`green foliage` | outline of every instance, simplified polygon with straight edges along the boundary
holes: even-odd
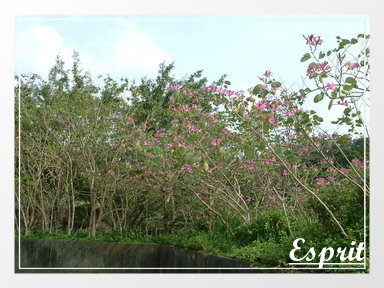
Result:
[[[324,97],[324,93],[322,92],[320,93],[314,97],[314,102],[316,103],[321,101]]]
[[[309,53],[308,53],[304,54],[304,55],[301,59],[301,60],[299,61],[304,62],[310,59],[311,58],[311,54]]]

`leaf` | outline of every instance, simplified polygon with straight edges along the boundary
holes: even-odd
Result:
[[[328,110],[330,110],[333,104],[333,100],[331,100],[328,105]]]
[[[317,115],[314,115],[313,118],[314,120],[319,122],[323,122],[323,118]]]
[[[324,54],[321,50],[319,53],[319,59],[321,59],[325,57],[325,52]]]
[[[279,82],[273,82],[271,85],[272,88],[277,88],[281,87],[282,84]]]
[[[204,170],[207,171],[209,170],[209,164],[206,162],[204,162],[203,167]]]
[[[344,113],[344,115],[348,116],[352,109],[350,108],[346,108],[343,113]]]
[[[225,81],[224,84],[229,85],[231,85],[231,82],[229,81]]]
[[[267,96],[269,92],[268,90],[264,90],[260,95],[261,98],[263,98]]]
[[[262,89],[263,89],[263,85],[261,84],[259,84],[254,87],[252,92],[254,92],[252,93],[256,95],[259,94]]]
[[[337,144],[342,144],[346,143],[350,141],[350,137],[349,139],[348,135],[345,134],[345,135],[340,136],[337,141]]]
[[[314,102],[316,103],[320,101],[324,98],[324,93],[321,93],[317,95],[314,97]]]
[[[293,124],[294,123],[294,119],[292,118],[288,118],[285,123],[286,124]]]
[[[339,49],[338,47],[339,50],[344,48],[346,45],[350,43],[350,41],[346,39],[343,39],[339,44]]]
[[[358,40],[354,38],[352,38],[350,42],[351,44],[355,44],[358,43]]]
[[[344,85],[343,88],[345,91],[349,91],[353,89],[353,86],[348,85]]]
[[[351,77],[347,77],[345,80],[345,82],[351,84],[353,86],[357,84],[357,82],[355,78]]]
[[[304,62],[310,59],[311,57],[312,56],[308,53],[307,53],[305,54],[304,54],[300,61],[303,62]]]

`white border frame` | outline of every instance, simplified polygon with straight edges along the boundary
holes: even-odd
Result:
[[[62,288],[91,286],[95,288],[108,287],[112,284],[142,287],[189,287],[193,288],[219,286],[226,287],[266,285],[270,286],[303,287],[374,287],[384,280],[383,265],[384,245],[383,247],[384,232],[382,228],[384,193],[380,193],[384,187],[384,178],[381,173],[384,169],[384,133],[379,133],[382,129],[382,113],[379,109],[384,106],[384,99],[379,93],[382,82],[381,76],[384,63],[384,55],[379,52],[384,50],[384,35],[381,30],[384,25],[382,14],[382,1],[378,0],[324,0],[312,3],[305,0],[281,0],[257,2],[253,0],[197,0],[190,2],[175,0],[109,0],[107,6],[104,0],[67,0],[63,2],[48,0],[38,0],[32,1],[16,0],[5,3],[0,12],[0,38],[2,45],[0,52],[0,91],[2,98],[0,118],[2,135],[6,140],[1,142],[1,161],[0,170],[3,190],[0,213],[2,221],[0,226],[1,234],[1,250],[0,271],[3,283],[13,287],[50,287]],[[14,91],[14,14],[51,14],[114,14],[118,13],[133,14],[207,14],[245,14],[249,13],[260,14],[327,14],[331,13],[348,14],[369,14],[371,20],[372,50],[371,61],[372,65],[371,122],[371,187],[372,192],[370,204],[370,274],[334,274],[330,275],[298,274],[291,275],[285,274],[177,274],[94,274],[90,275],[84,274],[26,274],[14,274],[14,194],[15,190],[14,175]]]
[[[170,16],[154,18],[143,17],[144,15],[135,15],[135,18],[131,18],[132,15],[118,15],[113,18],[96,17],[84,18],[79,18],[75,17],[71,18],[41,18],[31,15],[29,15],[22,19],[16,19],[18,26],[18,31],[21,31],[22,22],[26,22],[42,20],[47,21],[114,21],[118,19],[123,19],[129,21],[241,21],[245,20],[250,21],[277,21],[281,20],[308,21],[334,20],[345,21],[363,21],[364,34],[369,34],[369,17],[366,15],[355,15],[352,17],[335,17],[332,15],[318,15],[310,17],[306,16],[292,15],[283,17],[275,15],[224,15],[204,17],[200,18],[195,15],[184,16],[180,15],[171,15],[176,17],[170,17]],[[367,248],[366,205],[366,133],[364,128],[364,223],[364,263],[324,263],[324,265],[364,265],[364,267],[311,267],[257,267],[227,268],[229,267],[217,268],[196,267],[188,268],[182,267],[178,268],[158,267],[154,268],[128,267],[99,267],[101,268],[94,267],[90,268],[86,267],[82,268],[78,267],[65,267],[60,268],[56,267],[21,267],[21,209],[19,209],[18,234],[19,238],[18,243],[18,269],[21,270],[367,270],[367,263],[366,254]],[[21,125],[20,104],[20,79],[19,81],[19,97],[18,101],[19,109],[19,121],[18,125],[19,137],[18,145],[19,157],[19,178],[20,180],[21,144],[20,132]],[[305,265],[315,265],[320,263],[287,263],[290,265],[304,266]],[[21,185],[19,180],[18,185],[18,191],[19,207],[21,207],[20,198]],[[366,124],[366,105],[364,105],[364,121]],[[20,75],[21,62],[18,62],[18,75]],[[21,18],[23,16],[16,15]]]

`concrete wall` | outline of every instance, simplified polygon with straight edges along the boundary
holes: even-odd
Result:
[[[43,269],[18,269],[18,239],[16,239],[15,246],[15,267],[16,273],[35,273],[60,272],[65,273],[84,272],[88,273],[97,272],[101,273],[116,272],[120,273],[129,272],[225,272],[241,272],[233,269],[227,270],[209,270],[204,268],[234,268],[249,267],[248,263],[238,261],[233,259],[212,255],[204,255],[195,251],[182,249],[174,246],[158,244],[140,244],[105,242],[73,241],[67,240],[35,239],[21,239],[20,252],[20,268],[50,268],[49,270]],[[177,270],[159,269],[160,268],[203,268],[197,269]],[[88,268],[85,270],[77,270],[73,269],[63,270],[53,269],[56,268]],[[116,268],[109,270],[90,270],[89,268]],[[133,268],[155,268],[153,269],[132,269],[124,270],[119,268]]]

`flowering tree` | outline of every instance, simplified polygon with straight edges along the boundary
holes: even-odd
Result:
[[[20,206],[23,230],[27,233],[35,229],[71,232],[85,227],[93,236],[98,231],[140,231],[146,235],[160,232],[171,233],[177,227],[187,227],[202,221],[209,231],[214,225],[223,225],[229,229],[241,223],[249,226],[257,223],[263,213],[272,211],[283,215],[280,229],[292,237],[317,222],[320,228],[347,236],[351,223],[357,219],[356,207],[362,211],[363,198],[369,195],[369,187],[364,181],[364,158],[347,151],[355,141],[350,135],[331,134],[321,129],[322,119],[315,110],[306,111],[303,107],[304,101],[313,93],[315,103],[330,97],[329,109],[336,105],[349,105],[334,124],[348,124],[351,133],[364,124],[358,105],[369,88],[367,84],[369,73],[368,50],[353,57],[346,52],[359,40],[366,41],[370,38],[360,34],[356,40],[339,39],[338,47],[326,53],[319,51],[322,39],[312,35],[304,37],[311,50],[300,61],[314,60],[308,65],[307,76],[315,85],[298,91],[289,91],[267,71],[259,78],[260,83],[246,91],[234,91],[229,88],[231,83],[223,77],[209,86],[200,70],[184,80],[176,80],[171,74],[173,66],[161,65],[158,78],[154,80],[143,79],[139,85],[124,79],[120,84],[107,76],[103,88],[93,85],[89,75],[81,71],[76,53],[70,77],[60,58],[51,70],[48,83],[36,75],[21,76],[15,91],[20,91],[21,155],[19,160],[21,176]],[[128,90],[131,96],[128,100],[120,96]]]

